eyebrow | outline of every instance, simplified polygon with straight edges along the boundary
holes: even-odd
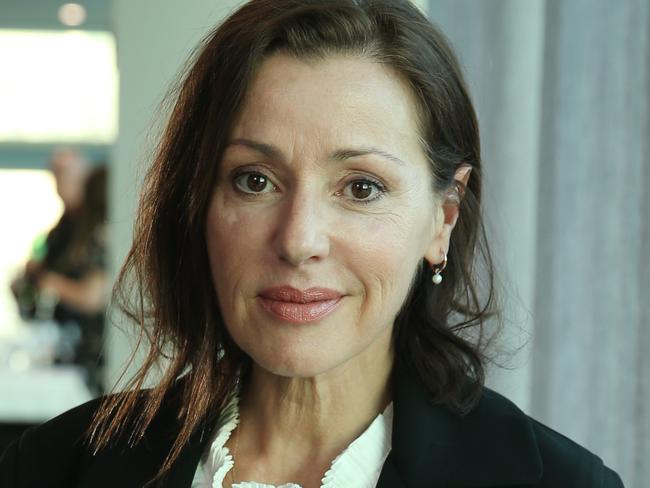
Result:
[[[400,165],[406,164],[403,160],[392,154],[381,149],[370,147],[361,147],[352,149],[339,149],[333,152],[330,156],[330,160],[343,161],[351,158],[368,155],[377,155]],[[276,147],[272,145],[248,139],[239,138],[231,140],[228,146],[241,145],[249,148],[269,158],[279,160],[284,160],[282,152]]]

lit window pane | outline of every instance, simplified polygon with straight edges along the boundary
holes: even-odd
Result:
[[[0,169],[0,227],[1,231],[0,246],[0,338],[14,330],[22,322],[18,315],[17,307],[10,290],[11,279],[22,270],[26,261],[30,257],[35,239],[40,235],[45,235],[56,223],[63,211],[62,203],[56,191],[56,184],[51,172],[47,170],[12,170]]]
[[[107,144],[114,141],[117,130],[117,101],[118,79],[114,37],[108,32],[0,30],[0,64],[2,72],[0,79],[0,142],[78,142]]]

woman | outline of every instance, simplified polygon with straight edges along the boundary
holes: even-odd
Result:
[[[105,165],[89,169],[80,154],[67,148],[54,151],[51,166],[56,179],[58,192],[64,204],[64,212],[57,224],[48,234],[40,251],[40,259],[32,259],[25,265],[25,273],[11,285],[24,319],[52,319],[60,326],[62,339],[54,358],[57,363],[72,363],[82,366],[87,375],[86,382],[93,393],[99,394],[103,393],[101,351],[103,339],[104,316],[110,293],[110,288],[105,270],[106,238],[106,187],[107,173]]]
[[[480,218],[481,172],[477,121],[457,63],[444,37],[406,0],[254,0],[240,8],[208,37],[182,84],[158,154],[145,184],[134,242],[118,284],[119,298],[153,345],[129,392],[80,407],[29,433],[6,453],[1,465],[4,479],[17,485],[48,481],[48,486],[169,486],[284,487],[585,486],[622,487],[620,479],[591,453],[531,419],[504,398],[484,387],[484,322],[493,312],[492,270]],[[146,376],[163,356],[168,360],[163,377],[153,389],[142,390]],[[137,285],[136,300],[128,283]]]

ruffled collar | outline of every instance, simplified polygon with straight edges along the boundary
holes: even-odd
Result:
[[[321,481],[321,488],[332,488],[344,486],[365,487],[375,487],[385,460],[391,449],[393,406],[391,402],[382,413],[377,416],[365,431],[334,459]],[[239,397],[235,394],[222,413],[208,450],[199,464],[191,488],[222,488],[227,473],[233,468],[235,461],[225,444],[239,423]],[[278,486],[250,481],[233,484],[233,488],[301,488],[299,484],[289,483]]]

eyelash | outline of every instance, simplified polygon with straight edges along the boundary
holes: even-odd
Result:
[[[353,183],[362,182],[370,183],[371,185],[375,187],[377,193],[374,197],[363,200],[352,199],[353,202],[357,204],[366,205],[377,201],[384,197],[387,192],[387,188],[384,184],[377,180],[368,176],[365,176],[354,179],[346,184],[346,188]],[[234,173],[232,180],[235,190],[249,197],[258,194],[267,192],[250,192],[243,190],[241,186],[236,183],[241,177],[247,177],[251,175],[258,175],[266,178],[269,184],[275,186],[266,175],[258,171],[245,170]],[[343,192],[336,192],[337,195],[341,195]]]

